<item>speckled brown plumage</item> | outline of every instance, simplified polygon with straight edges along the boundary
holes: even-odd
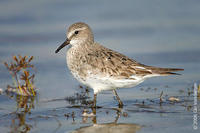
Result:
[[[89,69],[92,73],[102,75],[107,75],[111,77],[119,79],[122,78],[130,78],[130,80],[132,75],[141,76],[141,77],[154,74],[167,75],[174,74],[176,74],[171,72],[175,71],[179,71],[183,69],[165,68],[161,68],[149,66],[144,65],[138,62],[110,49],[106,48],[101,45],[97,44],[99,43],[95,43],[93,44],[84,44],[85,46],[84,47],[76,48],[78,50],[72,50],[74,49],[69,50],[69,55],[68,53],[69,59],[68,58],[69,64],[69,68],[73,69],[77,69],[73,71],[78,71],[79,69],[80,73],[79,74],[84,76],[88,76],[87,70]]]
[[[95,42],[92,31],[88,25],[84,23],[79,22],[79,23],[72,24],[69,28],[67,32],[67,38],[65,42],[56,50],[56,53],[66,45],[71,44],[71,47],[68,49],[66,58],[67,60],[67,64],[70,70],[74,77],[82,83],[94,89],[95,98],[97,93],[103,90],[113,90],[115,95],[117,95],[115,89],[118,88],[123,88],[132,87],[144,81],[145,79],[156,76],[162,76],[175,74],[174,71],[180,71],[184,69],[168,68],[161,68],[149,66],[140,63],[121,54],[120,53],[107,48]],[[118,96],[119,105],[123,103],[120,100]]]

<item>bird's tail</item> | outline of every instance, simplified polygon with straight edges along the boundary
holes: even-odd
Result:
[[[164,68],[152,67],[151,69],[154,74],[157,74],[165,76],[166,74],[166,76],[169,75],[180,75],[182,74],[176,73],[174,72],[178,71],[182,71],[185,69],[175,68]]]

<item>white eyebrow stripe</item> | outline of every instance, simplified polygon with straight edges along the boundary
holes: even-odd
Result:
[[[68,38],[69,38],[73,35],[75,31],[79,31],[84,30],[87,28],[85,27],[81,27],[83,28],[78,28],[72,31],[68,34]]]

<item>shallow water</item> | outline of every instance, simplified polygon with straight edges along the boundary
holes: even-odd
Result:
[[[188,95],[188,89],[193,91],[193,85],[200,82],[200,15],[200,5],[199,1],[193,1],[171,0],[166,1],[148,0],[109,1],[104,0],[96,2],[92,2],[88,0],[83,1],[47,0],[42,1],[37,0],[33,1],[0,1],[0,88],[6,89],[7,84],[12,84],[12,79],[3,64],[4,61],[11,59],[11,56],[19,54],[26,55],[33,55],[35,58],[33,62],[36,68],[36,85],[39,90],[39,96],[32,101],[29,99],[28,105],[34,105],[29,112],[24,111],[24,108],[19,108],[19,102],[26,103],[27,99],[16,100],[16,97],[10,98],[4,95],[0,95],[0,132],[15,132],[23,129],[28,132],[56,132],[61,133],[66,132],[96,132],[100,130],[109,131],[107,130],[126,129],[128,130],[123,132],[179,132],[183,133],[194,132],[199,132],[200,126],[200,121],[198,121],[198,130],[193,130],[193,105],[194,101],[193,94]],[[92,90],[83,98],[77,97],[76,93],[83,94],[85,86],[81,89],[78,82],[73,78],[66,66],[65,57],[66,48],[61,50],[59,54],[54,53],[55,49],[65,40],[65,36],[66,28],[71,24],[78,21],[82,21],[88,23],[93,30],[96,41],[110,48],[120,52],[145,64],[163,67],[176,67],[185,69],[180,76],[175,76],[161,77],[150,79],[139,85],[133,88],[118,90],[118,94],[126,106],[120,111],[117,107],[117,102],[114,100],[112,92],[103,92],[97,96],[97,106],[97,117],[82,117],[83,110],[86,109],[90,114],[91,109],[83,102],[92,100],[93,96]],[[180,102],[172,103],[167,100],[170,96],[174,96],[180,99]],[[164,102],[160,104],[159,97],[162,90]],[[198,104],[198,116],[200,106]]]

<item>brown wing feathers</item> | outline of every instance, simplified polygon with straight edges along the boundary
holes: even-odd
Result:
[[[121,54],[117,52],[111,50],[101,46],[100,50],[101,48],[100,52],[99,49],[95,51],[92,51],[89,56],[91,59],[95,59],[100,58],[103,60],[93,61],[95,60],[91,60],[87,63],[91,64],[90,63],[96,66],[99,66],[96,68],[100,68],[101,72],[103,73],[107,73],[109,72],[113,77],[130,78],[130,76],[134,75],[143,76],[156,74],[161,75],[180,75],[172,72],[179,71],[183,71],[183,69],[171,68],[161,68],[149,66],[144,65]],[[98,62],[99,61],[101,62]]]

